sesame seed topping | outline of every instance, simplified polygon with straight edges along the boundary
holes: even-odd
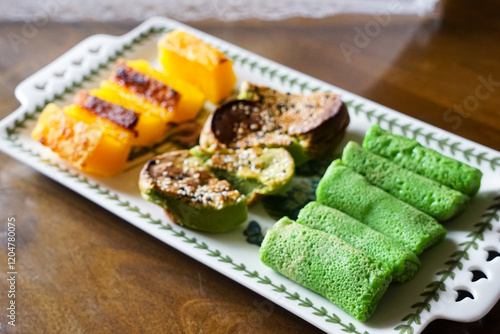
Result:
[[[322,124],[325,120],[321,118],[321,113],[335,101],[338,101],[338,96],[330,93],[315,92],[309,95],[281,93],[273,89],[250,84],[248,90],[251,100],[242,100],[230,105],[231,119],[228,130],[222,130],[217,126],[213,127],[215,136],[230,148],[246,148],[260,146],[286,146],[291,144],[293,139],[291,136],[306,133]]]
[[[226,181],[217,179],[202,162],[199,158],[190,155],[188,151],[176,151],[163,154],[155,160],[156,163],[150,167],[150,174],[153,180],[162,192],[173,195],[178,198],[199,205],[211,206],[218,209],[223,209],[229,202],[234,202],[242,196],[238,191],[234,190],[230,184]]]

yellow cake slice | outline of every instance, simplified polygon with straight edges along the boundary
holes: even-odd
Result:
[[[105,83],[98,89],[90,90],[90,94],[108,102],[120,105],[127,109],[134,110],[138,115],[138,121],[134,129],[137,133],[137,137],[133,138],[132,143],[133,146],[150,146],[162,140],[164,134],[168,127],[164,120],[156,114],[145,108],[145,106],[135,100],[137,99],[128,99],[124,94],[120,94],[118,90],[107,87]]]
[[[101,82],[100,89],[113,90],[121,99],[130,101],[137,112],[145,111],[160,118],[166,124],[170,122],[175,123],[183,122],[195,118],[203,105],[205,97],[197,88],[190,84],[169,76],[152,68],[147,61],[143,60],[128,61],[120,59],[117,63],[115,68],[109,80]]]
[[[112,176],[123,169],[130,151],[130,143],[134,135],[133,131],[129,130],[76,105],[66,106],[64,110],[53,104],[48,104],[42,112],[36,125],[32,132],[32,137],[70,163],[77,168],[85,172],[102,176]]]
[[[221,52],[215,48],[211,46],[183,31],[174,30],[162,38],[158,44],[159,56],[159,60],[165,70],[170,76],[187,81],[200,89],[206,96],[208,100],[214,103],[219,102],[230,94],[234,87],[236,80],[232,66],[232,61]]]

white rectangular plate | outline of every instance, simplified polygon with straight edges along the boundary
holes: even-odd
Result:
[[[146,232],[258,293],[323,330],[334,333],[417,333],[435,318],[443,318],[461,321],[472,321],[484,316],[500,297],[500,257],[487,261],[489,251],[499,251],[500,213],[500,153],[414,119],[268,60],[184,25],[164,18],[152,18],[123,36],[96,35],[86,39],[49,65],[19,84],[15,93],[22,106],[0,122],[0,149],[101,206]],[[97,87],[100,80],[107,77],[115,60],[121,56],[129,59],[144,58],[156,64],[156,42],[161,35],[173,29],[183,29],[215,46],[233,58],[237,77],[285,91],[309,93],[316,90],[338,93],[348,106],[351,119],[343,146],[347,140],[361,141],[366,130],[375,123],[394,132],[415,138],[425,145],[479,168],[484,174],[481,189],[465,213],[444,225],[449,232],[444,242],[426,251],[421,257],[423,266],[414,280],[404,284],[392,284],[381,301],[373,317],[367,323],[360,323],[327,300],[278,274],[261,263],[258,256],[258,247],[247,242],[243,232],[248,222],[233,232],[219,235],[199,233],[174,225],[165,217],[162,209],[142,199],[137,188],[139,164],[112,178],[92,178],[68,166],[54,154],[31,139],[30,133],[40,112],[48,102],[69,103],[77,89]],[[264,232],[274,223],[261,204],[249,211],[249,219],[258,222]],[[457,290],[468,290],[475,297],[456,302]],[[488,278],[472,282],[472,270],[482,270]]]

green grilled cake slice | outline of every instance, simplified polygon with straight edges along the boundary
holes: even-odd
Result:
[[[203,159],[205,163],[216,177],[226,180],[237,190],[248,198],[249,203],[253,202],[262,195],[269,195],[278,193],[284,190],[290,182],[294,174],[294,160],[285,148],[262,148],[258,147],[246,149],[231,150],[228,152],[217,152],[214,154],[209,154],[200,150],[199,147],[195,147],[189,151],[194,155]]]
[[[186,149],[181,151],[169,152],[151,159],[140,172],[139,185],[142,197],[164,208],[167,214],[173,222],[197,230],[209,232],[225,232],[233,229],[242,223],[247,219],[247,200],[245,196],[233,188],[229,182],[217,178],[205,164],[203,160],[190,154]]]
[[[317,92],[307,95],[282,93],[270,88],[259,86],[244,82],[240,92],[239,99],[228,102],[219,107],[209,118],[205,124],[200,137],[200,146],[203,151],[212,153],[223,150],[256,147],[285,147],[291,154],[297,166],[311,159],[319,159],[328,157],[342,139],[349,121],[349,116],[345,104],[340,100],[339,96],[332,93],[321,93]]]

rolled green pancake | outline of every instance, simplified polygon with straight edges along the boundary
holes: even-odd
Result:
[[[425,249],[443,239],[447,230],[433,218],[408,204],[399,200],[381,189],[372,185],[361,175],[342,165],[339,160],[335,160],[329,167],[320,182],[316,191],[317,201],[323,204],[341,211],[362,222],[377,231],[398,241],[409,250],[418,255]]]
[[[378,303],[391,281],[391,270],[387,265],[366,254],[333,235],[295,223],[287,217],[282,217],[267,233],[260,249],[260,257],[263,263],[296,282],[318,293],[331,301],[360,321],[366,321],[373,313]]]
[[[342,156],[342,163],[346,166],[365,177],[370,183],[386,191],[395,197],[407,203],[440,221],[449,219],[461,213],[466,208],[470,198],[464,194],[404,168],[397,164],[387,159],[369,151],[362,149],[360,145],[354,142],[349,142],[344,149]]]
[[[378,125],[374,125],[368,131],[365,136],[363,143],[363,148],[393,161],[403,167],[437,182],[468,195],[472,196],[476,194],[480,186],[482,175],[481,171],[464,163],[443,155],[432,149],[424,147],[419,143],[416,140],[394,134],[388,131],[381,129]]]
[[[297,221],[297,223],[331,234],[345,241],[349,244],[378,260],[388,265],[391,269],[395,281],[404,282],[414,277],[420,267],[421,263],[416,255],[402,246],[399,242],[376,231],[366,225],[344,213],[335,209],[325,206],[317,202],[309,202],[300,212]]]

